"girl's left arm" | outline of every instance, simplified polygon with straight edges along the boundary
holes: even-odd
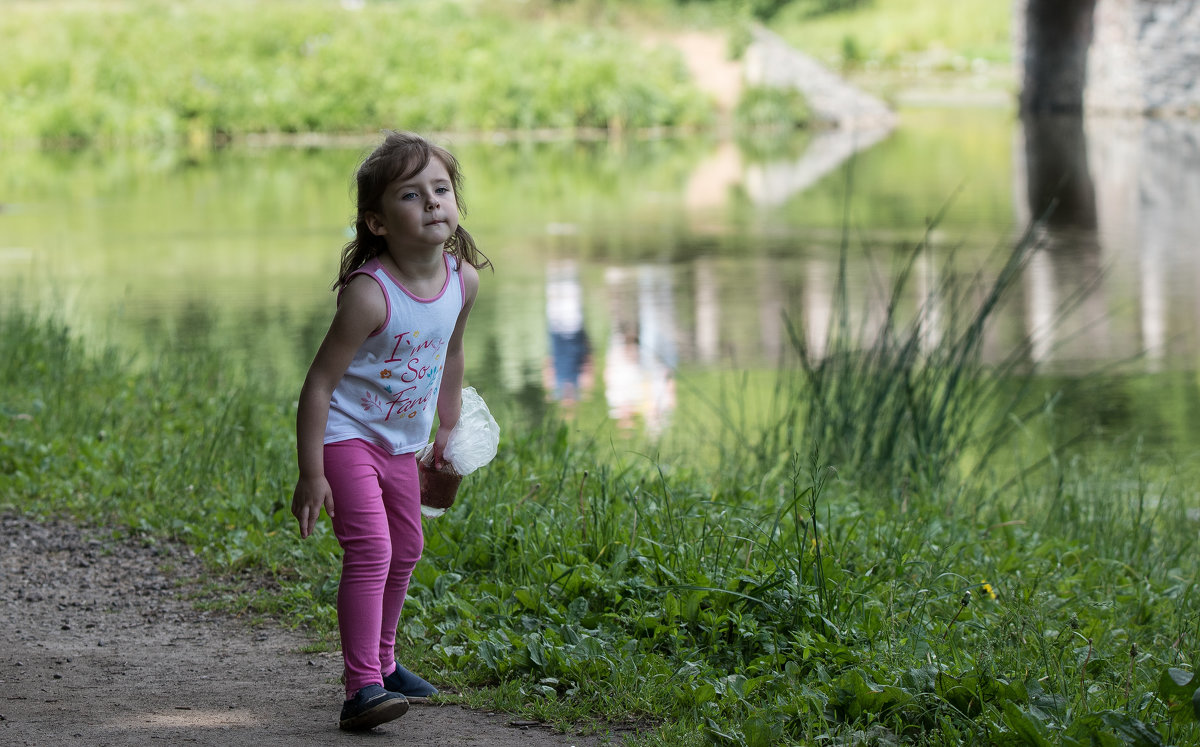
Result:
[[[477,271],[470,263],[462,262],[462,275],[464,286],[464,303],[447,348],[437,405],[438,427],[435,436],[433,454],[435,467],[442,466],[442,456],[450,432],[457,423],[461,412],[461,396],[465,367],[465,355],[463,347],[463,339],[469,315],[477,295],[479,284],[479,276]]]

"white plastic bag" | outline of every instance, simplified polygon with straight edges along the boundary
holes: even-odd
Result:
[[[474,471],[491,461],[497,452],[499,437],[499,427],[480,396],[472,386],[462,390],[462,405],[459,420],[449,435],[443,454],[444,466],[435,470],[432,464],[433,443],[428,444],[416,453],[421,479],[422,501],[421,510],[423,515],[434,517],[442,515],[453,502],[462,477]]]
[[[499,427],[483,400],[473,387],[468,387],[462,390],[462,403],[461,412],[458,422],[449,435],[442,457],[451,464],[459,475],[465,476],[490,462],[497,453],[499,437]]]

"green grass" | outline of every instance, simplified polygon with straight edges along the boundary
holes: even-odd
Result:
[[[645,42],[670,28],[702,28],[729,35],[732,54],[744,43],[748,12],[738,3],[605,2],[600,0],[570,2],[483,3],[464,0],[434,4],[407,0],[368,3],[357,11],[332,2],[267,0],[258,3],[138,0],[97,2],[5,0],[0,18],[0,44],[6,51],[0,72],[0,142],[31,142],[45,145],[184,142],[201,147],[247,134],[288,135],[300,133],[365,134],[387,127],[426,131],[478,131],[594,128],[614,133],[651,128],[700,128],[715,121],[711,105],[689,79],[680,56],[668,45]],[[874,0],[844,12],[810,15],[812,3],[792,2],[770,24],[793,44],[834,66],[855,70],[901,70],[925,74],[970,72],[977,65],[1003,66],[1010,61],[1010,5],[992,0]],[[802,103],[759,91],[738,110],[743,124],[796,126],[806,120]]]
[[[333,2],[267,0],[258,3],[133,0],[129,2],[6,2],[0,17],[0,44],[5,48],[5,64],[0,70],[0,140],[60,143],[157,142],[182,138],[201,144],[244,133],[371,133],[387,127],[424,131],[559,128],[617,129],[703,125],[712,114],[688,80],[679,56],[665,48],[648,49],[614,29],[523,17],[476,2],[423,3],[412,0],[369,4],[355,12]]]
[[[824,356],[799,341],[777,387],[756,404],[734,397],[712,403],[705,449],[695,448],[697,427],[674,442],[623,441],[605,430],[577,431],[550,414],[535,418],[479,381],[504,430],[498,460],[467,480],[456,507],[427,525],[426,557],[417,567],[399,631],[403,658],[435,680],[462,689],[467,702],[600,730],[627,723],[640,727],[635,744],[812,744],[820,741],[931,744],[1186,744],[1200,737],[1191,706],[1200,630],[1193,476],[1132,447],[1090,452],[1065,449],[1052,403],[1024,397],[1020,347],[1005,367],[984,367],[977,356],[993,302],[1007,297],[1025,256],[1021,246],[983,276],[943,289],[960,302],[954,333],[922,351],[922,310],[891,309],[889,333],[868,344],[854,325],[837,322]],[[213,570],[206,602],[306,626],[318,646],[337,641],[333,605],[338,572],[336,543],[324,524],[311,541],[299,542],[287,507],[294,478],[292,388],[229,364],[232,355],[215,340],[166,345],[154,362],[137,362],[124,350],[85,347],[61,322],[9,307],[0,318],[0,368],[5,384],[0,414],[0,510],[66,515],[193,545]],[[267,583],[241,586],[246,567]]]
[[[922,59],[934,70],[962,71],[974,60],[1004,64],[1012,60],[1011,24],[1012,4],[993,0],[955,0],[951,2],[931,2],[927,0],[869,0],[847,10],[814,16],[808,14],[809,3],[793,2],[771,21],[771,27],[799,48],[829,63],[893,67],[918,64]]]

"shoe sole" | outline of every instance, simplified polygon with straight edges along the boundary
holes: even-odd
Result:
[[[435,696],[440,694],[440,691],[435,690],[431,692],[421,695],[406,693],[400,690],[395,690],[387,689],[385,685],[387,692],[402,695],[411,702],[420,702],[427,703],[430,697]]]
[[[406,699],[398,698],[388,700],[354,717],[339,721],[339,728],[348,731],[367,730],[401,717],[407,712],[409,705]]]

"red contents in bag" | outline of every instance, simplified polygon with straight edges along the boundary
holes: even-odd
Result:
[[[438,509],[448,509],[454,502],[462,477],[453,468],[450,464],[446,463],[440,468],[434,468],[432,464],[432,454],[427,456],[429,463],[424,460],[417,460],[420,484],[421,504],[428,507]]]

